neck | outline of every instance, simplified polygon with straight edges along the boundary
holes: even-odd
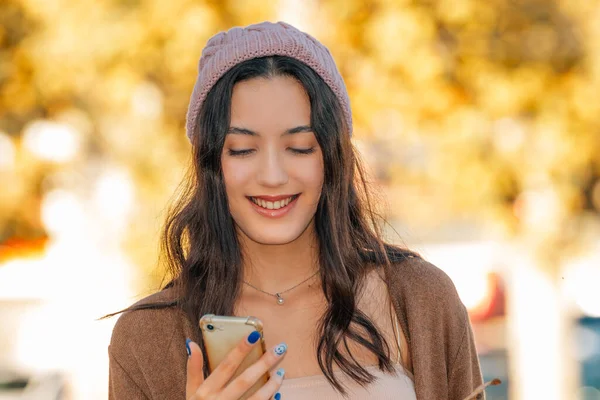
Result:
[[[284,291],[298,284],[318,271],[318,244],[311,225],[300,237],[290,243],[273,245],[254,242],[242,233],[240,238],[243,256],[243,279],[262,290],[273,294]],[[297,287],[293,292],[302,291],[302,287]],[[313,283],[314,278],[305,284]]]

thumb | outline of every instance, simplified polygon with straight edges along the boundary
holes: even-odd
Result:
[[[204,380],[203,371],[203,356],[200,347],[194,342],[187,338],[186,343],[186,349],[188,353],[187,366],[186,393],[186,399],[190,399]]]

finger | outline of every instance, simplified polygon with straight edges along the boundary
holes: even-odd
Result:
[[[193,399],[193,395],[204,381],[203,370],[203,356],[201,350],[197,344],[189,339],[186,339],[186,351],[188,352],[187,367],[186,392],[186,399]]]
[[[273,348],[272,350],[267,352],[256,362],[250,366],[229,384],[222,392],[224,398],[238,398],[250,388],[266,373],[281,361],[285,355],[287,350],[287,346],[285,343],[281,343]]]
[[[254,331],[246,338],[241,340],[227,355],[215,369],[206,379],[201,390],[203,395],[205,393],[214,393],[222,390],[222,389],[232,377],[242,362],[256,344],[258,343],[261,336],[259,332]]]
[[[279,368],[270,378],[267,383],[251,396],[248,400],[264,400],[269,399],[280,400],[281,396],[279,393],[279,390],[283,382],[285,372],[283,368]]]

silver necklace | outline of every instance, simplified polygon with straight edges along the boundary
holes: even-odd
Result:
[[[278,305],[283,305],[284,303],[284,299],[281,295],[292,290],[306,282],[315,276],[320,272],[316,270],[316,272],[304,280],[290,288],[273,294],[274,293],[267,292],[255,286],[244,280],[243,281],[245,284],[251,287],[256,290],[268,295],[275,297]]]

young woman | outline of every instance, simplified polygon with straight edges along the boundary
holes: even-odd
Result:
[[[345,85],[328,50],[312,37],[285,23],[263,23],[220,33],[210,39],[200,58],[199,73],[187,115],[187,134],[192,143],[193,159],[189,184],[166,221],[163,243],[172,279],[163,290],[129,307],[116,323],[110,346],[110,399],[238,399],[267,371],[272,378],[250,399],[442,399],[463,400],[482,382],[468,315],[450,279],[443,272],[411,252],[383,242],[371,206],[363,173],[351,142],[352,118]],[[218,368],[209,374],[201,348],[199,318],[204,314],[256,316],[263,322],[267,354],[232,381],[231,376],[259,337],[254,333],[238,345]]]

